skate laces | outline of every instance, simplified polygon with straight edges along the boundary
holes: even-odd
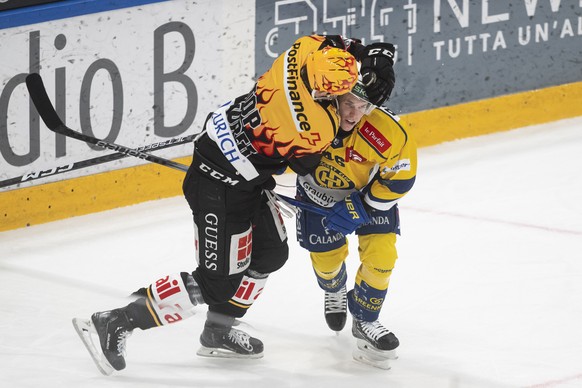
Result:
[[[124,331],[120,333],[117,339],[117,350],[119,355],[125,356],[126,354],[126,340],[131,336],[132,332],[133,331],[124,330]]]
[[[386,328],[378,321],[369,322],[363,321],[358,321],[357,323],[361,330],[369,337],[376,341],[380,338],[390,333],[390,331]]]
[[[240,330],[235,329],[231,329],[228,334],[228,337],[230,341],[239,345],[249,351],[253,351],[253,347],[250,344],[250,335]]]
[[[340,292],[333,293],[329,292],[325,292],[325,313],[342,313],[346,312],[347,299],[346,290],[345,286],[340,289]]]

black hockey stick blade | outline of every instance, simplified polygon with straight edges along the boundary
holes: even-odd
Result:
[[[48,96],[41,77],[38,73],[31,73],[26,78],[26,85],[32,100],[37,110],[45,124],[50,130],[54,131],[59,127],[64,125],[63,121],[59,118]]]
[[[77,132],[67,127],[58,116],[49,98],[40,75],[36,73],[31,73],[26,78],[26,83],[29,93],[34,104],[47,127],[52,131],[84,142],[96,145],[105,149],[110,149],[124,154],[142,159],[182,171],[187,172],[188,166],[134,149],[96,138],[92,136]]]
[[[42,119],[45,124],[51,131],[89,143],[96,144],[94,141],[88,140],[86,136],[67,127],[59,117],[48,95],[41,76],[37,73],[31,73],[26,78],[26,85],[33,103]]]

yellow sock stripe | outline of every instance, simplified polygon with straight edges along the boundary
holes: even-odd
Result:
[[[246,305],[238,303],[232,300],[230,300],[227,302],[233,305],[241,308],[246,309],[250,308],[250,305]]]
[[[153,298],[151,294],[150,287],[147,287],[147,292],[146,305],[153,319],[157,326],[162,326],[162,325],[151,303],[152,303]]]

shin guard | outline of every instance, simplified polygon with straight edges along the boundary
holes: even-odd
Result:
[[[203,302],[199,287],[190,274],[184,273],[178,274],[178,273],[163,277],[147,288],[147,296],[146,305],[150,313],[158,326],[174,323],[190,317],[194,315],[194,306]]]
[[[348,292],[348,305],[350,313],[357,319],[369,322],[378,320],[380,311],[387,293],[387,289],[381,290],[372,287],[362,280],[360,283],[356,283],[353,290]]]

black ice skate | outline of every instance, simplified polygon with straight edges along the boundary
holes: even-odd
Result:
[[[110,311],[98,312],[92,315],[91,320],[84,320],[77,318],[73,319],[73,324],[79,335],[100,371],[105,375],[109,375],[115,370],[119,371],[125,368],[125,350],[126,340],[131,334],[133,329],[124,311],[120,309],[116,309]]]
[[[399,342],[396,336],[386,328],[378,321],[369,322],[353,319],[352,334],[357,340],[357,348],[353,353],[353,358],[358,361],[383,369],[390,369],[389,360],[397,358],[395,349],[399,346]]]
[[[339,333],[345,326],[347,318],[347,301],[346,288],[344,285],[338,293],[325,292],[324,312],[327,325],[332,330]]]
[[[255,359],[263,357],[263,343],[258,339],[253,337],[241,330],[232,328],[235,319],[231,317],[221,316],[220,320],[215,318],[217,315],[209,312],[200,340],[202,346],[197,353],[199,356],[224,358],[246,358]]]

